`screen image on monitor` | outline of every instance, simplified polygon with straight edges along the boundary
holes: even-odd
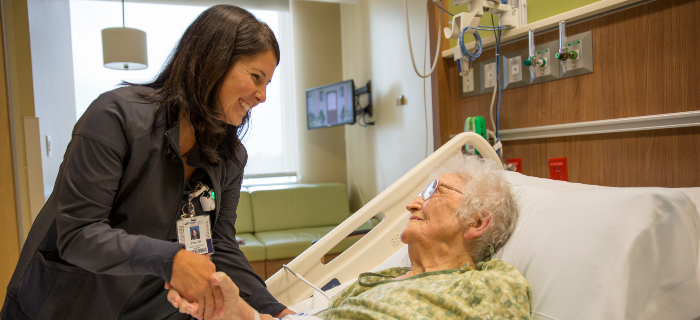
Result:
[[[307,129],[313,129],[324,128],[355,123],[355,112],[354,108],[355,104],[354,84],[352,80],[345,81],[314,88],[306,90],[307,122]]]

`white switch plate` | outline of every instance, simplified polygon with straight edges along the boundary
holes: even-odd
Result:
[[[512,58],[508,59],[509,63],[509,83],[513,83],[517,82],[522,81],[522,61],[521,56],[517,56]]]
[[[473,68],[469,70],[468,74],[462,77],[462,82],[463,86],[462,91],[464,93],[469,93],[474,91],[474,72]]]
[[[478,64],[473,64],[473,67],[469,69],[469,72],[464,76],[459,77],[460,98],[466,98],[479,95],[481,94],[483,80],[481,78],[481,66]]]
[[[530,84],[530,68],[523,65],[524,60],[527,59],[528,53],[527,49],[521,50],[509,53],[503,54],[501,61],[503,65],[502,69],[503,73],[503,82],[502,80],[503,90],[506,90],[526,86]]]
[[[51,157],[52,155],[52,143],[51,138],[48,134],[46,137],[46,147],[47,157]]]
[[[493,88],[496,86],[497,82],[497,69],[496,62],[492,62],[494,63],[485,64],[484,67],[484,73],[485,85],[484,83],[485,88]]]

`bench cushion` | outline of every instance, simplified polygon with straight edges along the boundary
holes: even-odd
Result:
[[[236,213],[237,213],[237,216],[235,224],[237,234],[238,233],[250,233],[254,232],[253,222],[253,218],[250,193],[246,189],[242,188],[240,193],[240,197]]]
[[[281,231],[300,228],[309,228],[338,225],[350,216],[346,185],[338,183],[325,183],[323,184],[303,184],[270,186],[249,188],[253,213],[253,225],[256,233],[271,231]]]
[[[301,228],[277,231],[257,232],[255,235],[266,248],[266,256],[268,260],[271,260],[296,257],[310,247],[312,241],[321,238],[337,226],[323,226],[321,227]],[[343,240],[327,253],[338,253],[342,252],[360,239],[358,238]]]
[[[266,254],[264,245],[254,235],[250,233],[241,233],[236,236],[245,240],[245,244],[239,244],[239,247],[246,257],[248,261],[252,262],[255,261],[264,261],[266,258]]]

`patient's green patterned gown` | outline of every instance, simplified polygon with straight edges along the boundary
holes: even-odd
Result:
[[[467,265],[454,269],[422,273],[404,280],[393,280],[393,278],[407,273],[410,268],[394,268],[383,270],[377,273],[364,273],[359,276],[358,281],[346,288],[329,302],[329,308],[315,316],[325,319],[491,319],[530,319],[531,293],[526,280],[512,265],[499,260],[492,260],[483,264],[481,271],[472,269]]]

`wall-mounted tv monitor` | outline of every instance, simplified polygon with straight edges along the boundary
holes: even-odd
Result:
[[[306,90],[307,122],[307,127],[309,130],[313,129],[324,128],[355,123],[355,92],[353,80],[344,81]]]

